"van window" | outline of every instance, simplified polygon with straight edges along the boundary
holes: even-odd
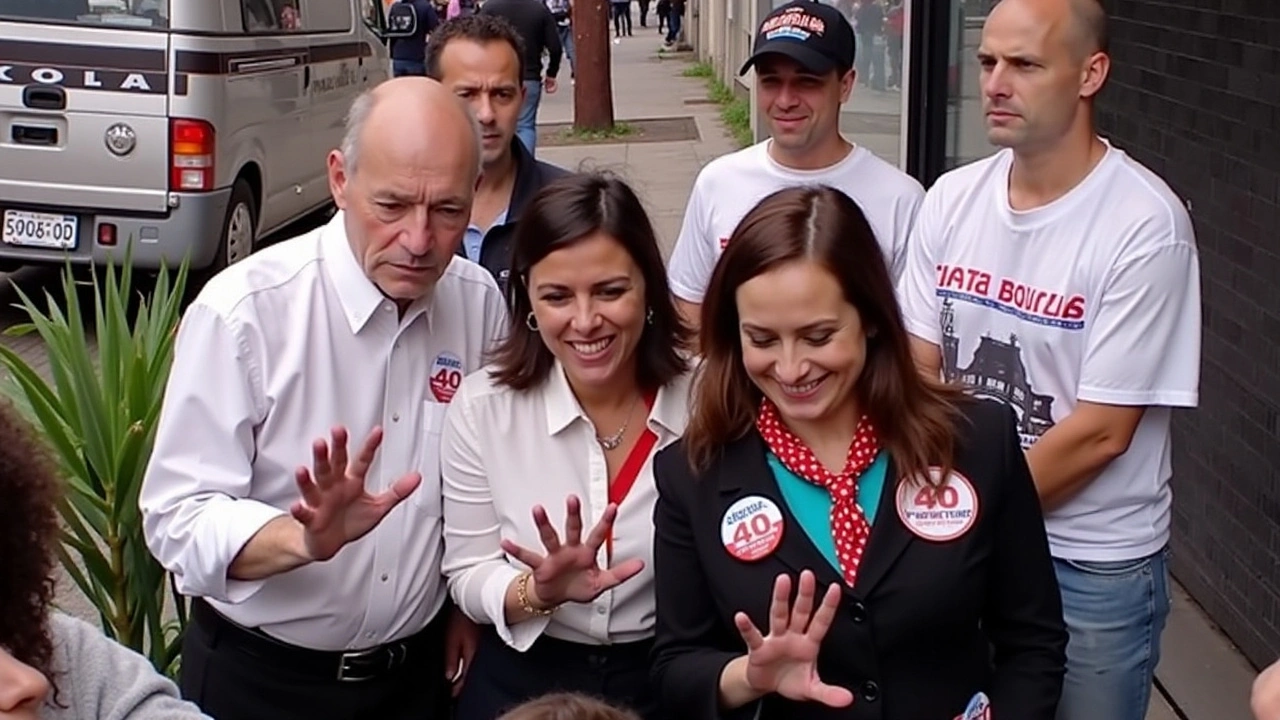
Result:
[[[297,32],[302,30],[301,0],[241,0],[243,27],[246,32],[261,33]]]
[[[35,22],[41,22],[138,29],[167,28],[169,21],[169,0],[4,0],[0,5],[0,19]]]
[[[354,21],[353,3],[348,2],[308,2],[307,7],[307,14],[304,25],[309,32],[348,32],[353,29]]]

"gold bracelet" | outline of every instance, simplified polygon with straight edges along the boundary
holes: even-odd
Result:
[[[528,593],[528,584],[532,577],[532,572],[524,572],[517,581],[517,599],[523,611],[530,615],[537,616],[548,616],[554,614],[555,607],[541,609],[533,607],[530,601]]]

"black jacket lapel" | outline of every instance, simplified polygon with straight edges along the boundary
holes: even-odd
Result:
[[[866,599],[885,576],[915,536],[903,525],[898,513],[896,498],[899,485],[895,464],[890,460],[888,466],[875,521],[861,562],[859,566],[854,591],[859,596]]]
[[[747,435],[727,446],[717,481],[722,502],[716,522],[722,522],[725,511],[737,500],[751,496],[763,496],[777,505],[783,517],[783,532],[779,547],[768,557],[760,561],[765,562],[775,559],[788,567],[797,579],[802,570],[808,569],[814,571],[820,590],[833,582],[845,586],[842,577],[815,546],[786,503],[766,459],[766,448],[762,438],[753,429]]]

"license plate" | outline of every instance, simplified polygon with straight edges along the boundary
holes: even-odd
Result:
[[[73,249],[77,246],[78,236],[78,223],[76,215],[53,214],[14,210],[5,210],[3,218],[2,239],[5,244],[21,246],[60,249]]]

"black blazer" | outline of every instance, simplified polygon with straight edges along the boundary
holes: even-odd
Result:
[[[814,703],[794,703],[774,694],[763,699],[760,720],[953,720],[978,690],[990,696],[993,717],[1017,720],[1053,720],[1065,672],[1066,629],[1038,498],[1018,440],[1011,409],[992,401],[977,401],[964,405],[954,468],[972,482],[978,499],[978,516],[971,529],[957,540],[938,542],[916,537],[898,516],[895,484],[887,480],[854,588],[845,587],[843,605],[823,643],[817,664],[823,681],[852,690],[854,704],[837,710]],[[754,430],[728,446],[704,474],[691,471],[682,441],[656,455],[654,473],[660,495],[655,509],[656,641],[652,676],[669,719],[753,718],[756,703],[726,714],[718,711],[718,679],[725,664],[746,652],[732,617],[741,610],[767,635],[771,591],[777,574],[814,570],[820,594],[841,576],[814,546],[787,507],[765,458],[765,444]],[[768,497],[781,509],[785,523],[781,543],[772,554],[753,563],[736,560],[723,546],[719,530],[727,507],[748,495]],[[891,463],[887,479],[896,476]]]

